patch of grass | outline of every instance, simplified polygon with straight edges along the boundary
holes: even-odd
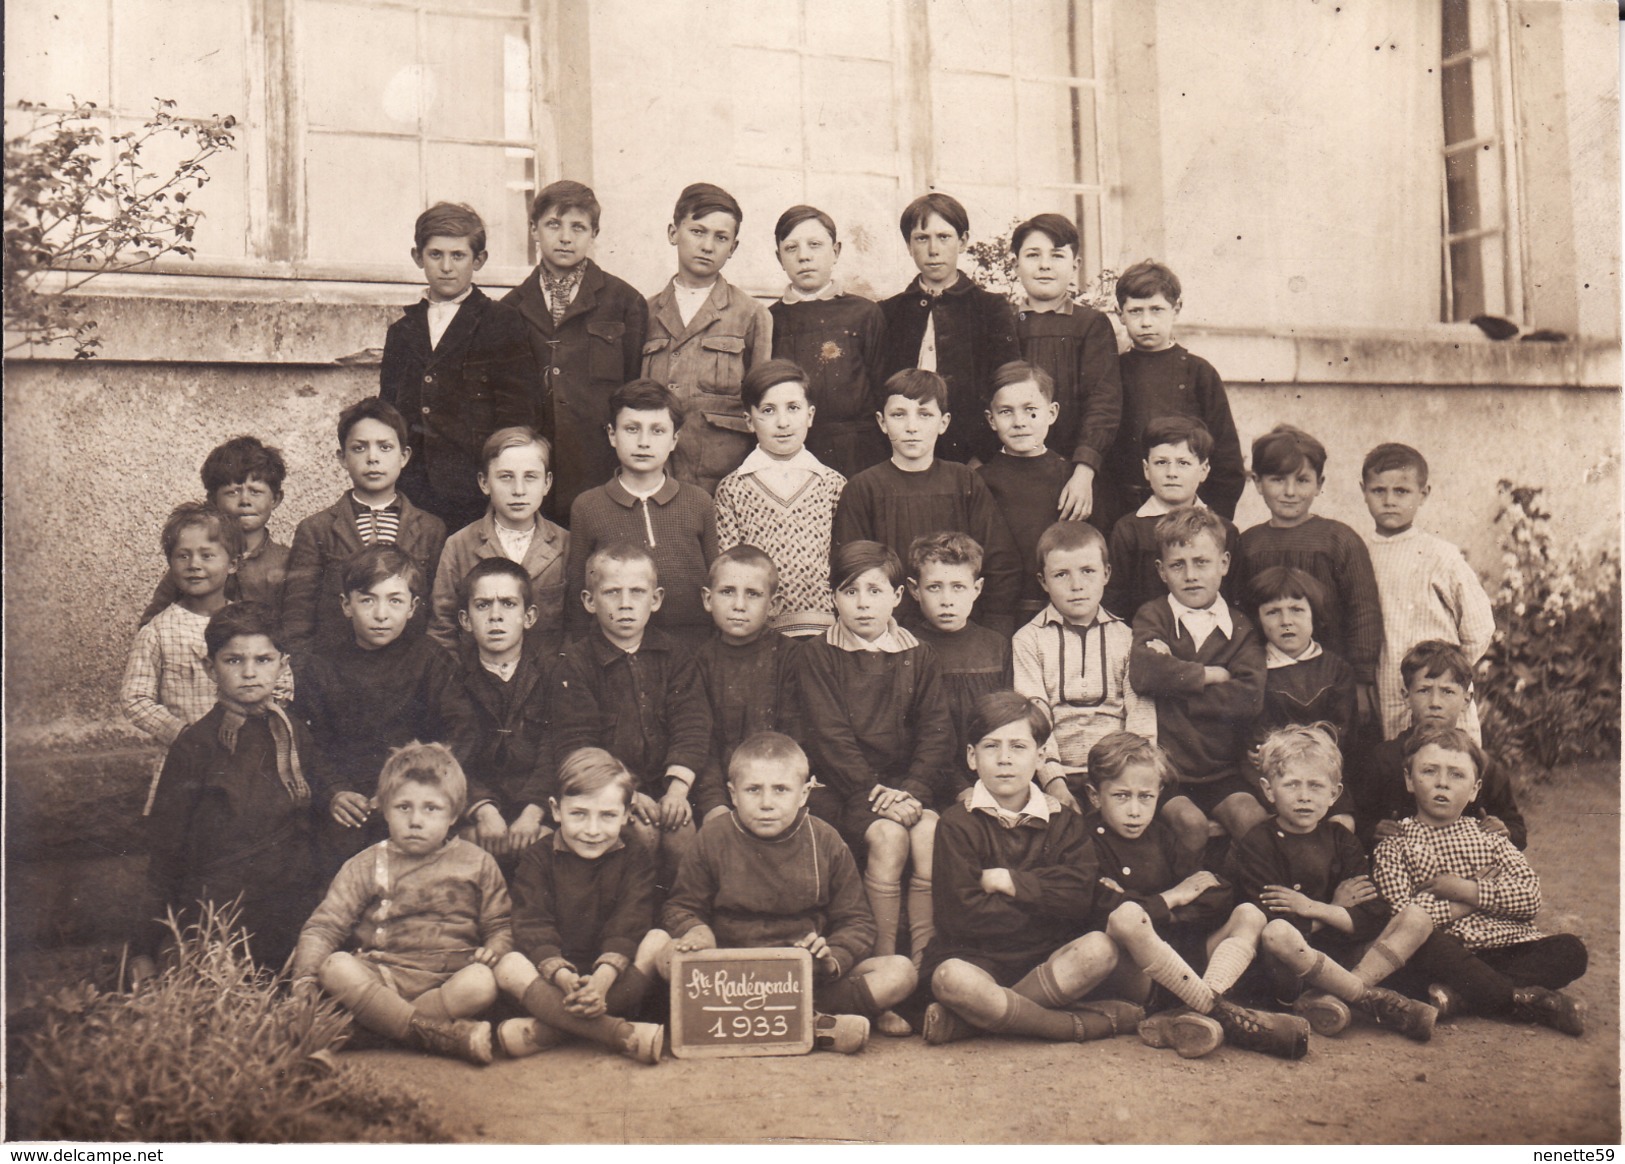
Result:
[[[254,966],[233,912],[205,907],[197,925],[183,929],[171,918],[176,947],[173,962],[161,975],[128,993],[104,991],[88,981],[64,988],[44,1000],[37,1028],[23,1038],[29,1063],[13,1090],[8,1132],[15,1138],[179,1142],[445,1141],[448,1133],[424,1109],[424,1097],[380,1082],[363,1069],[318,1053],[342,1045],[349,1020],[329,999],[287,994],[280,979]]]

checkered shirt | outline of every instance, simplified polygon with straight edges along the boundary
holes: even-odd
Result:
[[[1412,903],[1425,909],[1437,929],[1454,935],[1470,949],[1497,948],[1535,940],[1544,935],[1532,922],[1541,905],[1539,877],[1507,838],[1484,832],[1476,819],[1462,818],[1440,830],[1412,818],[1401,821],[1399,834],[1381,840],[1373,855],[1373,877],[1381,894],[1395,912]],[[1480,903],[1476,910],[1452,922],[1448,901],[1416,887],[1440,874],[1455,874],[1478,882]]]
[[[193,613],[173,603],[137,632],[120,689],[120,706],[128,720],[165,745],[171,744],[183,729],[208,714],[217,700],[216,684],[204,667],[206,655],[204,632],[210,618]]]

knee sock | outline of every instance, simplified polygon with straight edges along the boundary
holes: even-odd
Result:
[[[1348,1003],[1359,1003],[1371,986],[1357,974],[1343,967],[1323,953],[1306,948],[1310,964],[1306,970],[1301,971],[1295,966],[1291,967],[1297,975],[1309,984]]]
[[[635,964],[631,964],[619,975],[607,994],[606,1003],[609,1013],[622,1016],[630,1014],[641,1004],[648,991],[650,984],[649,976]]]
[[[1255,944],[1233,934],[1219,942],[1209,958],[1203,981],[1214,994],[1222,994],[1233,986],[1250,965],[1255,955]]]
[[[538,977],[527,989],[522,1001],[526,1010],[549,1027],[585,1038],[617,1051],[623,1051],[631,1025],[625,1020],[607,1014],[592,1018],[585,1018],[571,1013],[564,1007],[564,996],[554,984]]]
[[[1194,1010],[1205,1014],[1212,1010],[1216,993],[1200,978],[1167,942],[1159,937],[1154,937],[1151,956],[1141,963],[1141,967],[1153,980],[1162,985]]]
[[[917,968],[930,941],[934,935],[933,898],[931,879],[912,874],[908,883],[908,906],[911,955]]]
[[[1045,962],[1032,970],[1011,988],[1017,994],[1051,1010],[1061,1010],[1074,1001],[1062,991],[1049,962]]]
[[[1015,990],[1007,988],[1000,990],[1007,1008],[987,1029],[996,1033],[1026,1035],[1056,1042],[1082,1041],[1106,1037],[1111,1034],[1111,1022],[1102,1015],[1051,1009]]]
[[[1364,986],[1375,986],[1405,965],[1407,960],[1380,939],[1372,943],[1353,970],[1353,974],[1359,979]]]
[[[350,1012],[359,1024],[369,1030],[398,1041],[406,1039],[414,1012],[413,1006],[380,982],[369,982],[355,990],[347,990],[334,994],[335,999]]]
[[[849,974],[841,979],[818,988],[815,993],[815,1004],[821,1012],[834,1014],[855,1014],[873,1017],[881,1013],[881,1008],[877,1003],[864,975]]]
[[[863,878],[870,906],[877,926],[877,936],[873,952],[874,957],[896,955],[896,942],[901,912],[902,892],[898,881],[883,882],[866,873]]]
[[[442,988],[436,987],[417,997],[411,1004],[417,1014],[437,1022],[450,1022],[455,1020],[446,1005]]]

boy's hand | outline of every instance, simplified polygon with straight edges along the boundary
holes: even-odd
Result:
[[[1385,819],[1376,824],[1373,835],[1374,840],[1379,840],[1385,838],[1399,835],[1401,831],[1399,822],[1391,819]]]
[[[1145,649],[1158,654],[1171,657],[1172,653],[1168,645],[1160,639],[1151,639],[1144,644]]]
[[[1059,502],[1059,519],[1065,521],[1084,521],[1092,514],[1094,469],[1086,464],[1079,463],[1075,466],[1060,495]]]
[[[552,980],[553,984],[568,999],[587,979],[566,966],[559,969],[555,974]]]
[[[654,827],[659,823],[660,815],[660,806],[654,799],[646,793],[640,791],[634,793],[631,804],[631,815],[634,820],[647,826]]]
[[[814,931],[791,944],[808,950],[814,960],[816,968],[825,979],[839,978],[840,966],[825,938]]]
[[[1480,905],[1478,882],[1455,874],[1440,874],[1422,883],[1418,888],[1432,893],[1436,896],[1445,900],[1464,904],[1476,909]]]
[[[1301,917],[1311,917],[1315,908],[1315,903],[1303,893],[1280,885],[1265,885],[1260,894],[1260,900],[1269,912],[1289,914]]]
[[[581,1017],[592,1018],[602,1015],[606,1010],[606,996],[618,975],[612,966],[602,965],[594,969],[591,975],[581,978],[578,987],[563,999],[567,1009]]]
[[[540,806],[528,804],[508,828],[507,836],[509,853],[520,853],[540,839],[543,822],[543,811]]]
[[[870,793],[869,802],[872,810],[878,815],[896,822],[910,829],[919,821],[924,808],[911,794],[877,784]]]
[[[1226,668],[1211,665],[1203,667],[1203,679],[1204,687],[1228,682],[1231,678],[1231,674]]]
[[[349,828],[358,828],[365,825],[370,816],[371,808],[368,798],[357,792],[345,790],[334,794],[331,801],[331,815],[336,822]]]
[[[709,926],[703,924],[693,928],[681,937],[673,941],[673,949],[679,952],[692,952],[717,948],[717,939]]]
[[[692,809],[688,799],[688,788],[680,781],[673,781],[664,795],[658,803],[658,822],[661,828],[668,831],[676,829],[692,821]]]
[[[508,850],[508,829],[500,811],[494,804],[486,803],[477,810],[474,818],[476,843],[493,856],[503,856]]]
[[[1102,877],[1098,879],[1098,883],[1112,892],[1122,895],[1126,895],[1126,892],[1119,883],[1109,877]]]
[[[1331,905],[1349,909],[1377,899],[1378,891],[1369,876],[1361,875],[1344,880],[1336,888],[1332,896]]]
[[[1510,837],[1510,831],[1507,825],[1499,818],[1492,815],[1487,815],[1479,820],[1480,829],[1487,834],[1505,837]]]
[[[493,966],[500,960],[498,954],[487,946],[481,946],[474,949],[471,956],[472,962],[487,966]]]
[[[1178,908],[1192,903],[1207,889],[1218,886],[1220,882],[1216,875],[1207,870],[1198,870],[1168,890],[1160,894],[1170,909]]]
[[[992,868],[982,870],[980,882],[983,892],[990,895],[1001,894],[1014,897],[1016,892],[1011,872],[1005,868]]]

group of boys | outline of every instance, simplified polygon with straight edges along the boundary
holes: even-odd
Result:
[[[1560,990],[1586,967],[1581,940],[1534,928],[1540,898],[1510,780],[1481,751],[1469,693],[1493,628],[1487,598],[1456,548],[1413,527],[1429,488],[1426,460],[1407,445],[1379,445],[1361,468],[1372,535],[1312,514],[1327,454],[1310,434],[1282,424],[1253,443],[1251,475],[1272,516],[1241,534],[1229,521],[1247,476],[1221,380],[1172,340],[1182,292],[1171,270],[1149,261],[1124,272],[1115,289],[1130,347],[1119,358],[1111,323],[1072,298],[1078,234],[1064,217],[1040,214],[1011,238],[1025,301],[1019,314],[957,271],[969,220],[946,194],[917,198],[900,223],[920,277],[882,305],[839,289],[835,223],[811,206],[786,211],[774,235],[790,285],[769,311],[721,279],[743,216],[727,192],[702,183],[684,190],[668,232],[680,270],[648,303],[589,259],[600,216],[590,189],[561,181],[534,200],[537,270],[499,304],[472,283],[487,254],[478,215],[443,203],[420,216],[413,251],[428,291],[388,332],[379,394],[342,412],[337,451],[352,487],[279,546],[266,530],[286,477],[278,450],[241,436],[212,451],[201,470],[209,501],[178,506],[162,531],[168,571],[135,639],[121,697],[128,715],[170,749],[148,795],[149,892],[132,964],[153,973],[164,906],[238,899],[257,959],[337,998],[366,1030],[476,1062],[543,1051],[570,1034],[658,1063],[664,1036],[651,990],[678,953],[713,947],[804,946],[816,965],[817,1046],[852,1052],[876,1029],[940,1045],[986,1031],[1083,1042],[1127,1031],[1191,1057],[1228,1043],[1293,1059],[1359,1014],[1423,1040],[1441,1013],[1498,1013],[1581,1034],[1584,1007]],[[517,1018],[481,1021],[499,997]]]

